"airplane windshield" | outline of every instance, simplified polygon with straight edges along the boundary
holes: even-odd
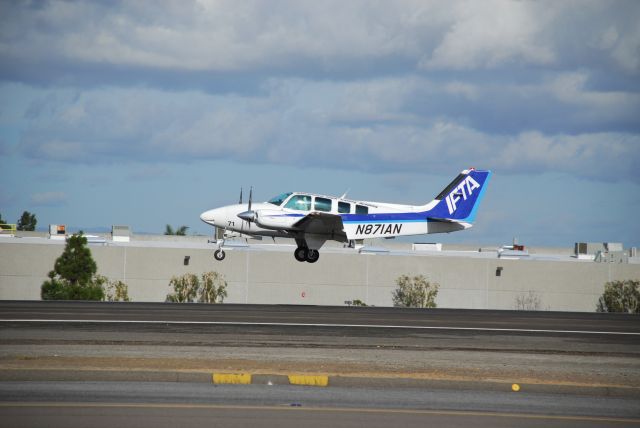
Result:
[[[279,206],[293,193],[291,192],[287,192],[274,197],[267,202],[273,204]]]

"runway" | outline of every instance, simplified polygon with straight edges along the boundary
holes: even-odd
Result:
[[[202,384],[146,383],[72,383],[0,383],[0,416],[5,423],[17,426],[71,427],[76,426],[108,427],[116,425],[123,427],[215,426],[236,427],[268,426],[273,427],[323,427],[330,425],[336,427],[442,426],[511,427],[573,427],[634,426],[640,423],[633,399],[584,397],[549,394],[435,390],[352,388],[312,389],[300,387],[248,386],[214,387]]]
[[[172,323],[190,324],[276,326],[351,328],[384,328],[480,331],[520,333],[583,334],[631,336],[640,337],[640,321],[636,315],[622,314],[468,310],[353,307],[290,306],[282,305],[228,305],[140,303],[43,302],[35,301],[23,302],[1,301],[0,306],[0,320],[5,321],[63,322]]]
[[[79,302],[2,302],[0,311],[0,418],[23,425],[74,426],[201,426],[214,419],[225,426],[298,426],[303,419],[306,426],[422,426],[426,423],[442,426],[621,426],[639,424],[640,370],[640,322],[637,316],[618,314],[340,307]],[[290,373],[327,373],[331,380],[327,388],[289,386],[270,382],[239,386],[213,386],[210,374],[219,372],[283,375]],[[510,389],[513,382],[523,388],[517,394]]]

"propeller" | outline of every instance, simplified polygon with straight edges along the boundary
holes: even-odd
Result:
[[[250,223],[255,221],[257,216],[256,212],[252,210],[252,188],[251,186],[249,196],[248,207],[247,211],[242,212],[237,215],[240,219],[244,220]]]
[[[243,202],[243,190],[241,186],[241,188],[239,200],[239,204],[242,204]]]

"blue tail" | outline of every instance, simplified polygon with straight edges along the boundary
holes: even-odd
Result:
[[[446,220],[458,222],[473,223],[476,216],[477,209],[487,186],[491,171],[481,171],[472,169],[463,171],[435,198],[439,201],[435,207],[428,212],[428,218],[435,220]]]

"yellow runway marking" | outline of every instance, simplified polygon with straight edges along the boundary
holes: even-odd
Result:
[[[245,373],[237,374],[215,373],[212,376],[212,380],[214,384],[251,384],[252,377],[251,374]]]
[[[329,380],[328,376],[324,375],[288,375],[289,383],[293,385],[316,386],[320,386],[324,387],[328,385]]]

